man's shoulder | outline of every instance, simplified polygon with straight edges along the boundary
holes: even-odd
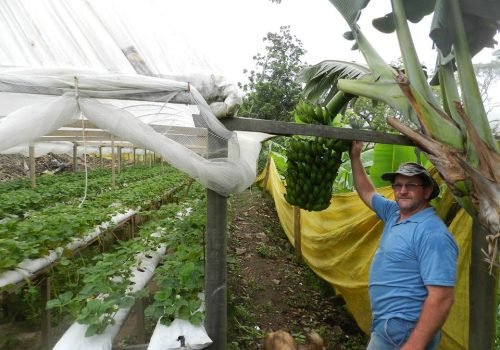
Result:
[[[393,200],[389,199],[385,197],[381,194],[377,192],[375,192],[372,197],[372,206],[396,206],[397,208],[397,203]]]
[[[453,235],[450,231],[445,223],[437,214],[433,208],[418,224],[415,231],[418,233],[422,233],[418,236],[426,237],[425,241],[434,242],[431,244],[436,244],[436,241],[445,241],[451,244],[453,244],[456,248],[457,244]]]
[[[377,216],[383,220],[385,220],[394,215],[399,215],[399,208],[396,202],[387,198],[383,196],[379,193],[375,193],[372,198],[372,209],[376,212]]]
[[[414,216],[414,220],[418,222],[421,225],[428,227],[434,227],[443,229],[447,231],[448,229],[446,225],[442,219],[438,215],[433,207],[427,207],[419,212]]]

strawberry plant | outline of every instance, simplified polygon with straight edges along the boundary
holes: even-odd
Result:
[[[205,201],[198,199],[186,201],[182,205],[169,204],[170,215],[164,221],[168,238],[168,245],[172,248],[172,252],[163,259],[163,264],[156,269],[154,279],[160,290],[154,296],[154,300],[145,312],[146,316],[156,319],[160,319],[163,324],[168,325],[176,318],[184,319],[194,324],[200,324],[203,318],[203,313],[200,308],[202,302],[199,296],[203,289],[204,270],[203,237],[205,226]]]
[[[127,187],[113,191],[104,192],[84,202],[81,208],[74,203],[68,204],[60,204],[48,207],[39,211],[29,212],[25,219],[13,217],[6,218],[0,221],[0,251],[8,252],[0,265],[0,273],[12,269],[19,263],[28,258],[32,259],[48,254],[50,250],[59,247],[63,247],[77,237],[81,237],[85,235],[96,226],[109,221],[112,216],[138,206],[147,208],[155,201],[161,199],[168,190],[179,187],[186,178],[181,172],[171,170],[165,176],[151,177],[144,180],[131,183]],[[8,240],[14,240],[25,249],[10,250]]]

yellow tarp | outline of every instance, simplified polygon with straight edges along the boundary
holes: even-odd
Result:
[[[365,206],[356,193],[333,195],[330,207],[320,212],[311,212],[300,210],[301,253],[304,260],[316,274],[331,284],[337,293],[342,295],[349,310],[362,330],[368,334],[370,329],[371,317],[367,286],[369,268],[383,228],[383,224],[370,209]],[[472,225],[471,217],[461,210],[449,227],[459,246],[458,274],[455,295],[455,302],[447,321],[443,328],[443,335],[439,349],[446,350],[468,349],[469,290],[470,241]],[[274,161],[270,157],[267,180],[265,172],[258,177],[257,182],[272,195],[281,224],[290,241],[294,246],[294,220],[293,207],[284,200],[285,187],[278,174]],[[388,198],[392,198],[392,188],[386,187],[377,189],[380,193]]]

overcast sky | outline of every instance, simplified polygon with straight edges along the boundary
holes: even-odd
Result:
[[[353,43],[343,39],[342,35],[349,27],[329,0],[282,0],[282,4],[275,4],[268,0],[190,0],[176,1],[174,6],[170,1],[154,0],[162,9],[168,2],[169,21],[176,26],[177,30],[185,35],[191,44],[209,56],[228,79],[241,82],[244,78],[243,69],[255,69],[255,63],[251,58],[258,53],[265,53],[263,39],[268,32],[279,32],[279,26],[290,25],[292,33],[300,39],[307,54],[303,57],[307,63],[314,64],[326,59],[334,59],[364,62],[360,52],[349,50]],[[390,0],[372,0],[362,14],[360,22],[361,28],[377,51],[389,62],[397,59],[400,54],[395,34],[385,34],[377,32],[371,25],[371,19],[390,13]],[[420,60],[429,67],[433,67],[435,62],[435,52],[432,48],[432,42],[428,36],[431,19],[429,15],[418,25],[411,25]],[[491,49],[479,54],[476,61],[487,62],[491,60]]]

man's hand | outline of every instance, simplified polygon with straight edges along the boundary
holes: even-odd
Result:
[[[349,151],[349,156],[351,159],[356,158],[360,158],[361,152],[363,148],[364,144],[362,141],[353,141],[351,147]]]
[[[399,350],[414,350],[425,349],[426,345],[430,342],[432,338],[443,325],[448,315],[454,300],[454,291],[453,287],[433,286],[427,286],[428,294],[423,306],[418,323],[405,344]]]
[[[350,149],[349,154],[351,161],[352,177],[353,175],[354,186],[360,197],[366,205],[370,208],[372,208],[371,201],[372,198],[375,193],[375,188],[374,186],[368,177],[365,171],[361,161],[361,152],[364,145],[362,141],[353,141]]]

